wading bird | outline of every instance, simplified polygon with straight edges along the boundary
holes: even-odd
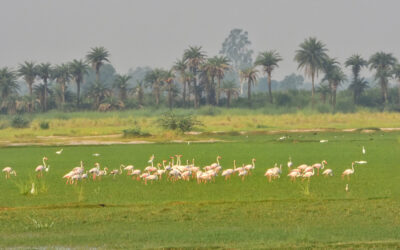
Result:
[[[39,165],[35,168],[35,172],[38,172],[37,176],[40,177],[44,176],[43,175],[43,171],[44,171],[48,172],[50,167],[51,166],[46,167],[46,162],[48,159],[47,157],[43,157],[42,159],[43,165]]]
[[[60,155],[62,153],[63,149],[62,149],[58,151],[56,151],[56,154]]]
[[[354,174],[355,170],[354,169],[354,162],[352,162],[352,167],[351,169],[347,169],[343,172],[341,176],[343,180],[344,176],[347,176],[348,180],[350,179],[350,175],[353,174]]]
[[[6,179],[10,178],[10,174],[11,175],[17,176],[16,175],[15,169],[14,171],[11,167],[7,166],[9,167],[2,168],[4,169],[1,171],[5,173],[5,177]]]

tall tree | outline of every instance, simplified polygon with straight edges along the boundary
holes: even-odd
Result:
[[[206,101],[206,105],[212,104],[212,100],[215,95],[215,81],[217,64],[215,57],[211,58],[208,58],[206,62],[202,65],[201,69],[206,75],[208,79],[205,81]]]
[[[363,90],[363,85],[364,87],[365,80],[360,79],[359,75],[362,68],[368,66],[368,62],[361,57],[360,55],[356,54],[354,54],[346,60],[345,65],[347,67],[351,67],[353,77],[351,85],[349,85],[349,88],[353,91],[353,95],[354,103],[356,104],[358,103],[358,99],[360,95]]]
[[[104,62],[109,62],[110,53],[103,47],[94,47],[96,48],[91,48],[91,49],[86,56],[86,58],[87,62],[91,64],[93,69],[96,71],[96,81],[99,82],[100,80],[100,69]]]
[[[144,101],[144,93],[143,80],[141,81],[138,80],[135,88],[131,89],[137,94],[138,103],[140,108],[143,107]]]
[[[180,81],[183,86],[183,91],[182,95],[183,105],[184,107],[186,104],[186,78],[185,80],[186,68],[187,68],[185,60],[183,59],[179,60],[179,58],[175,63],[173,67],[173,70],[180,75]]]
[[[271,81],[272,71],[276,68],[278,67],[278,63],[283,60],[282,59],[279,54],[279,53],[274,50],[270,50],[270,51],[263,52],[259,54],[256,60],[255,65],[257,65],[262,66],[265,73],[267,74],[268,78],[268,83],[269,99],[270,103],[273,103],[271,88]]]
[[[0,69],[0,82],[1,104],[1,109],[6,109],[8,113],[9,113],[13,112],[9,109],[13,109],[10,107],[15,107],[15,102],[14,98],[11,98],[11,96],[18,94],[19,86],[17,82],[17,77],[16,73],[12,70],[6,67]]]
[[[346,80],[346,76],[343,72],[340,67],[335,65],[332,69],[331,71],[327,72],[323,80],[326,80],[331,83],[332,99],[331,104],[332,102],[333,110],[335,110],[336,106],[336,95],[338,86],[344,81]]]
[[[59,85],[60,83],[61,91],[61,105],[62,107],[65,103],[65,100],[66,84],[68,84],[71,78],[71,76],[69,66],[68,64],[63,63],[63,64],[55,66],[52,71],[53,75],[52,78],[56,79],[56,81]]]
[[[298,64],[298,69],[304,69],[305,75],[311,77],[312,83],[312,104],[314,104],[314,100],[315,84],[314,86],[315,77],[318,76],[319,71],[322,69],[324,61],[328,55],[326,54],[327,50],[325,44],[318,40],[314,37],[310,37],[300,44],[300,49],[296,51],[295,60]]]
[[[192,46],[188,47],[184,52],[183,58],[189,70],[193,75],[192,81],[193,79],[194,97],[195,97],[194,103],[195,109],[199,107],[199,98],[200,91],[197,82],[198,73],[200,66],[205,60],[206,54],[202,51],[202,47]]]
[[[32,94],[33,86],[35,79],[37,75],[37,68],[35,63],[34,62],[30,62],[26,61],[22,64],[19,64],[18,71],[18,75],[24,78],[25,81],[28,85],[30,98],[31,100],[29,108],[28,108],[30,112],[32,112],[33,106],[33,98]]]
[[[325,81],[327,81],[330,89],[331,94],[330,95],[330,104],[334,103],[333,102],[333,96],[334,88],[333,84],[334,78],[339,67],[339,63],[335,58],[331,58],[327,56],[324,61],[323,63],[322,70],[324,73],[325,74],[323,80],[322,78],[322,82]]]
[[[370,69],[374,69],[375,71],[375,79],[379,81],[380,87],[381,85],[383,99],[385,104],[387,104],[388,100],[388,89],[387,91],[388,79],[392,72],[392,67],[396,64],[397,60],[392,54],[393,53],[377,52],[370,57],[369,61]]]
[[[163,70],[161,69],[157,68],[147,73],[144,80],[152,89],[153,94],[155,99],[155,103],[157,107],[158,106],[160,102],[161,89],[163,82]]]
[[[127,98],[127,94],[129,91],[129,81],[131,78],[131,76],[127,75],[117,75],[113,84],[114,87],[118,89],[119,93],[119,97],[122,102],[125,102]]]
[[[238,96],[239,92],[239,88],[238,87],[234,81],[225,81],[223,84],[222,88],[221,90],[226,94],[227,100],[227,107],[229,108],[231,104],[231,100],[232,96]]]
[[[166,85],[167,90],[168,94],[168,104],[170,109],[172,109],[173,105],[173,85],[175,76],[172,70],[168,70],[170,71],[163,71],[162,74],[162,79],[163,81]]]
[[[398,81],[398,102],[400,105],[400,64],[395,63],[397,64],[393,66],[392,72],[394,79]]]
[[[111,90],[104,84],[97,81],[90,85],[90,86],[87,93],[88,93],[88,97],[93,99],[94,101],[93,105],[97,110],[104,99],[111,96]]]
[[[89,66],[82,60],[78,60],[74,59],[69,65],[70,72],[72,77],[74,80],[77,86],[77,107],[81,106],[80,105],[80,94],[81,84],[83,83],[84,77],[88,72],[89,68]]]
[[[248,97],[249,105],[251,105],[251,86],[255,84],[257,82],[258,76],[258,71],[254,66],[241,70],[240,72],[241,80],[242,78],[245,83],[247,80],[248,90]]]
[[[43,83],[44,84],[39,84],[34,86],[34,90],[33,90],[36,96],[39,100],[39,102],[43,111],[45,111],[45,104],[47,100],[46,101],[45,95],[51,92],[45,84]],[[47,105],[46,106],[47,108]]]
[[[230,62],[230,61],[227,57],[223,56],[217,56],[215,57],[216,71],[216,75],[218,83],[217,88],[216,100],[216,104],[219,105],[220,94],[221,90],[221,82],[224,77],[226,72],[231,69]]]
[[[47,102],[48,96],[48,81],[51,77],[52,73],[52,68],[50,63],[42,63],[38,65],[37,66],[37,74],[43,81],[44,87],[41,89],[45,92],[43,94],[42,107],[43,111],[47,111],[47,106],[48,100]]]
[[[316,92],[321,94],[321,99],[324,104],[326,104],[327,96],[329,96],[331,92],[331,87],[330,89],[329,85],[324,84],[320,84],[320,85],[321,86],[317,87]]]

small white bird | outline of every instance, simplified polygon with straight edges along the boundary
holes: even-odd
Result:
[[[320,143],[324,143],[328,142],[328,140],[320,140]]]
[[[278,139],[281,140],[281,141],[286,139],[288,137],[285,136],[283,136]]]
[[[101,155],[99,153],[95,153],[94,152],[93,156],[97,157]]]
[[[60,155],[62,153],[63,149],[62,149],[58,151],[56,151],[56,154]]]
[[[36,194],[35,184],[33,182],[31,188],[30,193],[32,194]]]
[[[355,161],[355,163],[359,165],[363,164],[367,164],[367,161],[361,160],[363,161]]]
[[[348,192],[349,192],[349,188],[348,184],[346,184],[345,191]]]
[[[362,148],[362,153],[365,154],[366,154],[366,151],[364,145]]]

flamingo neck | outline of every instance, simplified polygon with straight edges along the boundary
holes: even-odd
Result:
[[[220,165],[219,161],[219,157],[217,157],[217,161],[218,167]]]

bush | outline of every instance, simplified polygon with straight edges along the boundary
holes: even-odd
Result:
[[[337,101],[336,107],[336,111],[344,113],[354,113],[356,110],[355,106],[353,102],[349,100],[342,100],[338,102]]]
[[[147,137],[152,135],[150,133],[141,131],[141,128],[139,127],[135,127],[135,128],[123,130],[123,137],[127,138],[130,137]]]
[[[14,128],[24,128],[29,127],[30,123],[31,122],[27,119],[26,119],[22,116],[16,116],[12,119],[11,124],[11,126]]]
[[[316,106],[318,112],[321,113],[329,113],[331,108],[330,107],[328,104],[319,104],[318,106],[317,104],[317,108]]]
[[[40,122],[39,127],[40,125],[40,128],[44,130],[49,129],[50,125],[49,127],[49,122],[45,121],[41,121],[43,122]]]
[[[157,121],[158,124],[165,129],[173,130],[177,130],[181,132],[186,132],[190,131],[197,125],[204,125],[199,121],[197,120],[193,117],[189,115],[185,116],[178,116],[171,112],[161,115],[163,116],[159,119]]]
[[[220,114],[221,112],[222,111],[217,108],[212,106],[206,106],[201,108],[196,112],[200,115],[214,116]]]

